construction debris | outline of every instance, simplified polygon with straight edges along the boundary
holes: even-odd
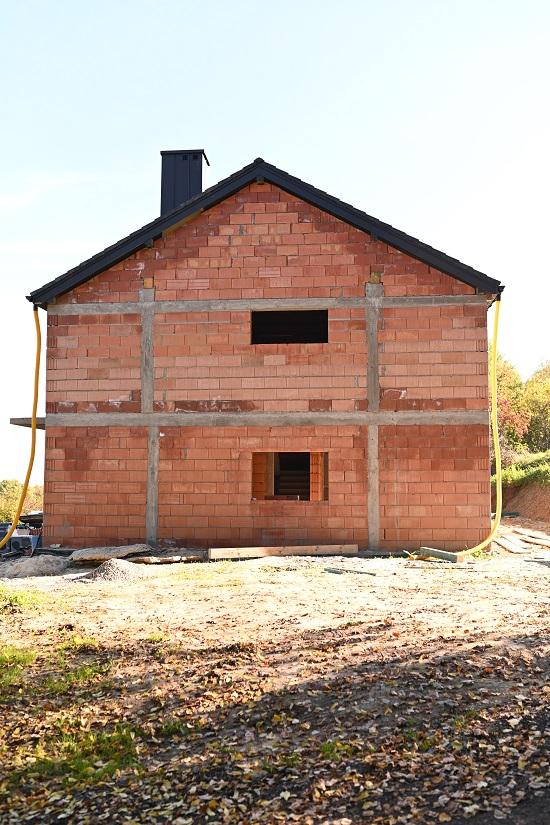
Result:
[[[540,552],[541,548],[550,548],[550,536],[540,530],[533,530],[502,523],[496,536],[492,542],[507,552],[519,555],[529,555],[535,551]]]
[[[149,556],[153,552],[151,547],[146,544],[133,544],[135,545],[99,547],[83,548],[74,551],[70,557],[71,562],[81,563],[98,562],[103,562],[112,559],[118,559],[140,554]]]
[[[495,544],[510,553],[526,555],[535,551],[540,552],[541,547],[550,549],[550,536],[543,532],[538,530],[524,528],[503,524],[494,540]]]

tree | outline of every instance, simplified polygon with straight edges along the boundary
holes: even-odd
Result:
[[[497,404],[500,438],[502,447],[514,450],[521,449],[524,437],[528,430],[531,417],[531,413],[527,400],[525,388],[520,375],[516,368],[499,354],[497,354]]]
[[[0,521],[12,521],[16,513],[19,500],[23,487],[22,483],[14,479],[10,479],[0,481]],[[26,496],[22,513],[30,511],[42,509],[43,503],[43,489],[41,485],[29,486]]]
[[[525,388],[526,401],[530,412],[530,420],[525,439],[527,445],[532,452],[539,452],[550,450],[550,361],[547,361],[536,371],[526,383]]]

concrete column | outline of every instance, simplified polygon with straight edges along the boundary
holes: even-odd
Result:
[[[141,414],[153,414],[154,388],[154,361],[153,338],[155,303],[155,293],[154,288],[145,288],[140,291],[140,304],[142,325],[141,338]],[[158,474],[159,452],[159,429],[156,424],[148,423],[148,444],[146,498],[146,542],[155,546],[157,539],[158,513]]]
[[[160,443],[158,426],[150,426],[148,429],[148,443],[146,495],[146,540],[148,544],[155,545],[157,541],[158,519],[158,481],[159,459],[159,445]]]
[[[142,289],[140,292],[140,298],[142,303],[141,314],[142,327],[141,338],[141,413],[149,413],[153,411],[154,384],[154,367],[153,336],[154,314],[155,309],[154,300],[154,289]]]
[[[378,332],[380,323],[380,311],[383,300],[383,285],[379,283],[367,283],[365,287],[365,293],[368,355],[367,390],[368,411],[372,413],[378,413],[380,405],[379,358]],[[368,541],[370,550],[379,549],[380,535],[379,465],[378,434],[378,422],[368,424],[367,455],[368,489],[368,501],[367,505],[368,519]]]

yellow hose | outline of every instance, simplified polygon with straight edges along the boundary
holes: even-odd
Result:
[[[454,553],[421,546],[418,556],[429,556],[455,562],[459,561],[461,557],[472,554],[485,548],[491,543],[499,527],[502,513],[502,471],[498,427],[497,404],[497,350],[500,304],[500,295],[496,297],[490,369],[489,377],[491,396],[491,424],[495,456],[496,474],[496,510],[490,533],[482,542],[471,548],[458,553]]]
[[[41,335],[40,324],[38,314],[38,307],[33,306],[36,337],[36,350],[34,380],[34,392],[32,414],[31,437],[31,450],[25,480],[19,501],[17,510],[10,529],[0,542],[0,549],[8,542],[17,527],[23,508],[35,457],[36,439],[37,411],[38,401],[41,346]]]

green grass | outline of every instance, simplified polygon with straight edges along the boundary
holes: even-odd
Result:
[[[152,643],[162,643],[168,641],[169,637],[161,632],[153,632],[145,637],[145,641]]]
[[[18,648],[14,646],[6,646],[0,650],[0,689],[5,688],[9,688],[19,685],[24,669],[35,661],[37,654],[34,650],[28,649]]]
[[[111,668],[111,662],[105,662],[103,663],[93,663],[79,666],[73,670],[53,676],[48,676],[42,684],[42,688],[46,693],[56,695],[62,695],[69,692],[74,687],[79,687],[96,680],[100,676],[104,676]]]
[[[6,666],[10,667],[17,666],[25,666],[33,663],[37,656],[37,652],[31,649],[18,648],[14,646],[7,646],[0,649],[0,669]]]
[[[12,773],[9,781],[12,786],[31,780],[43,781],[56,776],[62,777],[65,785],[97,782],[113,775],[124,768],[135,765],[137,761],[138,749],[136,740],[141,734],[140,729],[127,724],[120,724],[110,731],[87,731],[61,732],[48,738],[45,743],[37,745],[31,755],[25,757],[26,764]]]
[[[336,762],[340,761],[343,758],[350,755],[353,751],[353,746],[348,743],[342,742],[338,740],[328,740],[320,745],[319,751],[322,758]]]
[[[518,459],[515,463],[504,469],[502,475],[502,484],[508,486],[522,486],[526,484],[534,483],[544,485],[550,484],[550,451],[533,454],[527,454]],[[492,475],[491,482],[496,485],[496,475]]]
[[[96,651],[99,647],[99,642],[91,637],[83,637],[78,635],[74,635],[68,640],[62,643],[59,647],[60,651],[69,652],[82,653]]]
[[[44,781],[52,777],[62,777],[65,785],[93,783],[106,779],[126,767],[134,767],[138,764],[139,741],[149,739],[149,734],[142,727],[119,722],[111,731],[93,731],[81,729],[79,720],[65,718],[58,721],[50,736],[35,746],[31,753],[20,754],[15,760],[16,768],[10,779],[11,786],[31,780]],[[167,738],[186,736],[189,732],[188,723],[173,716],[150,732],[155,737]]]
[[[154,734],[156,736],[170,738],[168,737],[181,736],[186,736],[189,732],[189,727],[186,722],[177,718],[170,718],[155,729]]]
[[[0,584],[0,613],[20,612],[26,609],[31,609],[36,607],[43,603],[44,599],[43,595],[35,591],[30,590],[28,591],[12,589],[4,585]]]

